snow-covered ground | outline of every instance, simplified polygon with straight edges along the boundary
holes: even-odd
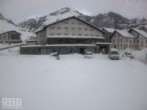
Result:
[[[61,55],[60,60],[56,60],[55,58],[48,55],[19,55],[18,47],[12,49],[0,51],[0,97],[15,98],[15,97],[23,99],[23,105],[22,110],[147,110],[147,65],[144,64],[136,60],[122,59],[117,61],[109,60],[107,55],[103,55],[99,54],[93,55],[93,59],[88,59],[82,56],[77,54],[71,55]]]
[[[147,64],[147,48],[146,48],[142,50],[137,50],[139,51],[135,50],[128,49],[121,51],[120,50],[121,55],[126,52],[132,53],[133,57],[134,55],[134,59],[135,59],[142,62],[142,63]]]

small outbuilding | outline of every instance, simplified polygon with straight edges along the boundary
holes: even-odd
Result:
[[[21,43],[22,41],[20,35],[21,37],[21,33],[20,33],[16,31],[6,31],[8,32],[4,32],[0,33],[0,43]]]

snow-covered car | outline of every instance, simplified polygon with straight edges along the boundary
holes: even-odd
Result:
[[[119,60],[120,58],[120,56],[118,50],[116,49],[111,48],[109,52],[109,53],[108,57],[112,60]]]
[[[85,50],[84,58],[85,56],[85,58],[89,58],[89,59],[93,58],[93,53],[89,51]]]
[[[59,55],[59,52],[54,52],[50,54],[50,55],[55,57]]]
[[[58,61],[60,59],[59,54],[59,52],[54,52],[50,54],[52,55],[51,56],[55,57]]]
[[[126,52],[124,54],[126,57],[134,59],[134,55],[133,57],[132,53]]]

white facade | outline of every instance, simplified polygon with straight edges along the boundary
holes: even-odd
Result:
[[[112,43],[111,47],[116,48],[122,50],[128,48],[135,48],[134,43],[135,40],[131,34],[130,36],[128,32],[126,35],[123,35],[119,33],[120,32],[115,31],[111,37],[111,43]]]
[[[95,27],[90,25],[87,23],[85,23],[85,22],[74,17],[71,17],[71,18],[63,20],[64,21],[60,21],[47,26],[46,27],[45,29],[39,32],[37,32],[37,40],[38,44],[42,43],[43,42],[44,44],[48,37],[49,38],[65,38],[63,37],[68,38],[95,38],[104,39],[104,33],[100,30],[99,30]]]
[[[47,37],[54,36],[93,36],[100,37],[104,35],[96,29],[95,29],[92,27],[91,27],[88,25],[82,22],[77,20],[78,19],[72,18],[67,20],[66,20],[62,22],[57,23],[51,26],[47,27],[46,31],[46,35]]]
[[[143,32],[145,31],[138,30],[138,33],[137,30],[133,29],[130,29],[128,33],[126,30],[125,34],[123,31],[116,31],[112,34],[111,39],[112,47],[115,48],[123,50],[122,49],[130,48],[140,50],[146,48],[147,48],[147,33]]]
[[[138,49],[142,49],[147,48],[147,33],[141,30],[135,29],[130,29],[129,31],[133,36],[134,34],[135,40],[135,48]]]

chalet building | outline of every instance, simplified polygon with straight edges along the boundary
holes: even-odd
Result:
[[[70,44],[94,44],[99,41],[102,42],[105,40],[103,36],[104,36],[104,32],[90,24],[78,18],[73,16],[56,22],[50,24],[44,27],[43,29],[36,32],[37,38],[37,44]]]
[[[111,44],[112,42],[111,46],[112,48],[116,48],[120,50],[122,50],[128,48],[135,49],[135,43],[134,45],[135,39],[135,37],[127,31],[125,30],[117,30],[115,31],[114,31],[110,38],[111,38]]]
[[[133,28],[129,30],[129,34],[130,32],[135,38],[134,42],[135,46],[135,48],[141,50],[139,49],[147,48],[147,33],[141,30],[134,28]]]
[[[74,16],[68,18],[56,21],[45,26],[41,29],[36,32],[37,42],[37,47],[32,47],[30,48],[35,48],[38,53],[45,54],[49,54],[52,52],[57,51],[60,53],[81,53],[85,51],[85,50],[94,52],[95,54],[97,50],[96,43],[97,42],[101,42],[101,43],[105,41],[104,34],[104,32],[98,28],[78,18]],[[24,53],[28,50],[29,52],[32,51],[27,48],[29,47],[24,47],[21,52]]]
[[[20,36],[22,35],[18,32],[16,31],[8,31],[6,32],[0,33],[0,43],[21,43],[22,41]]]
[[[111,42],[111,39],[110,38],[112,34],[115,30],[116,29],[110,28],[102,28],[102,32],[103,30],[105,34],[104,35],[105,38],[107,42]]]

